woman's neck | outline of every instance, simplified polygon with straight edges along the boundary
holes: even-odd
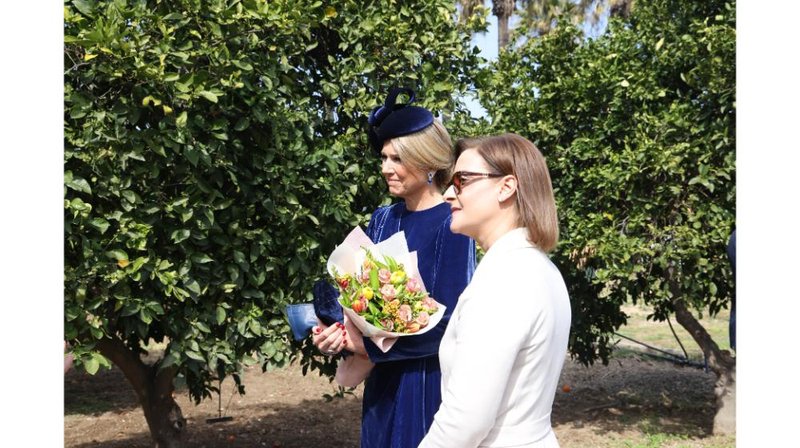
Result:
[[[493,246],[496,241],[509,232],[519,227],[519,219],[517,214],[510,210],[502,210],[484,223],[479,231],[479,234],[474,237],[475,241],[487,252]]]
[[[421,190],[418,194],[411,195],[403,198],[405,202],[406,209],[410,211],[422,211],[436,206],[444,202],[442,195],[435,187],[431,186]]]

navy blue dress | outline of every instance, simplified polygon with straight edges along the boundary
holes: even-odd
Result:
[[[366,232],[373,242],[381,242],[403,229],[410,251],[417,250],[419,271],[430,296],[447,307],[444,317],[436,327],[421,335],[400,338],[388,352],[384,354],[368,337],[363,340],[370,359],[376,364],[365,383],[362,413],[361,448],[403,448],[416,447],[428,431],[441,402],[441,375],[438,357],[438,349],[448,321],[460,295],[471,279],[476,265],[474,241],[462,235],[453,234],[450,230],[450,204],[443,203],[426,210],[413,212],[406,209],[404,201],[389,206],[380,208],[373,213]]]

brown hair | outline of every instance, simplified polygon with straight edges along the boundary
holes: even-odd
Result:
[[[391,139],[393,147],[402,161],[407,162],[412,166],[425,171],[435,171],[434,181],[440,189],[449,183],[455,158],[454,157],[451,138],[446,129],[438,120],[434,120],[433,124],[420,131]]]
[[[517,180],[516,204],[519,217],[519,224],[528,229],[528,239],[544,252],[549,252],[555,248],[559,234],[557,212],[551,180],[544,156],[532,142],[516,134],[508,133],[503,135],[472,139],[459,140],[456,147],[457,155],[468,149],[475,149],[491,169],[503,175],[513,175]]]

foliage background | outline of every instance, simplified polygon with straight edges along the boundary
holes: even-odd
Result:
[[[725,247],[735,224],[736,70],[735,2],[721,1],[698,2],[657,0],[637,3],[629,20],[612,19],[606,32],[594,39],[584,39],[579,28],[564,24],[544,37],[529,40],[513,51],[505,51],[478,79],[479,97],[493,119],[492,132],[518,132],[535,142],[547,157],[556,193],[562,227],[561,240],[555,258],[569,285],[573,308],[570,352],[582,362],[608,361],[611,333],[627,320],[619,307],[628,302],[644,301],[654,307],[652,319],[665,320],[674,310],[674,300],[683,299],[701,313],[715,314],[731,305],[733,278]]]
[[[266,369],[281,365],[298,353],[308,367],[330,373],[331,365],[290,341],[282,310],[287,303],[309,300],[312,282],[321,277],[324,258],[352,225],[365,224],[371,209],[386,200],[377,162],[367,150],[364,134],[365,117],[392,84],[415,86],[420,103],[442,114],[454,136],[517,132],[533,140],[549,159],[562,219],[562,242],[555,257],[570,286],[573,305],[572,354],[584,363],[608,359],[611,333],[626,321],[619,305],[639,299],[654,306],[654,319],[666,319],[677,296],[713,314],[730,303],[731,274],[723,250],[735,216],[735,2],[641,1],[629,19],[612,21],[605,35],[586,40],[575,26],[563,25],[544,37],[529,40],[484,66],[469,43],[470,32],[486,27],[485,14],[457,24],[453,2],[257,1],[109,1],[69,0],[65,2],[65,177],[65,331],[80,364],[92,373],[108,361],[94,350],[97,339],[119,338],[135,353],[151,339],[170,342],[160,367],[176,366],[195,400],[214,392],[213,378],[239,372],[243,363],[259,363]],[[468,91],[475,91],[492,120],[471,121],[459,99]]]
[[[312,282],[323,274],[323,260],[352,226],[365,224],[369,213],[385,196],[377,161],[367,150],[364,129],[367,113],[393,84],[416,86],[421,105],[450,114],[462,111],[455,98],[468,86],[467,72],[477,61],[464,28],[453,27],[454,5],[448,1],[400,2],[314,1],[65,1],[65,192],[65,331],[80,364],[91,372],[108,361],[94,350],[96,341],[105,337],[122,339],[130,351],[138,352],[151,339],[170,342],[160,368],[175,366],[197,400],[211,393],[215,376],[235,374],[243,364],[259,362],[267,369],[284,364],[293,353],[283,312],[286,303],[309,300]],[[315,358],[309,358],[312,367],[323,367]]]

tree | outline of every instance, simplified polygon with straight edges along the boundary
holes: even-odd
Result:
[[[498,23],[498,48],[503,49],[507,47],[509,40],[509,18],[513,15],[515,8],[515,0],[492,0],[492,13],[497,17]]]
[[[541,36],[550,32],[560,21],[578,26],[584,23],[595,26],[604,17],[624,16],[629,13],[634,0],[520,0],[521,6],[519,13],[520,19],[517,29],[522,36]]]
[[[468,45],[468,29],[452,26],[456,11],[451,1],[385,2],[216,0],[133,1],[65,1],[65,309],[65,337],[72,346],[76,364],[91,373],[112,362],[121,369],[138,395],[156,447],[179,447],[186,423],[173,397],[176,384],[185,384],[196,403],[212,395],[222,378],[232,377],[243,394],[242,367],[259,363],[265,371],[284,364],[295,352],[282,311],[287,303],[308,300],[313,282],[324,274],[322,261],[352,226],[362,224],[384,195],[378,180],[377,160],[370,157],[363,131],[367,113],[392,84],[417,87],[420,103],[434,110],[456,114],[464,108],[454,99],[467,88],[466,71],[477,62]],[[156,342],[165,348],[163,357],[149,364],[142,357]],[[313,358],[305,361],[313,369],[328,365]]]
[[[594,39],[584,39],[579,29],[568,24],[501,56],[480,79],[481,102],[492,118],[493,132],[515,131],[532,139],[547,157],[556,193],[562,226],[562,239],[554,258],[564,271],[574,305],[570,352],[584,363],[608,359],[611,333],[626,321],[620,306],[629,301],[642,301],[654,307],[651,318],[662,321],[674,316],[701,348],[718,379],[714,432],[733,432],[735,417],[735,358],[726,350],[721,350],[694,316],[699,312],[714,315],[730,305],[733,275],[725,255],[725,244],[735,221],[735,1],[656,0],[638,3],[627,18],[624,14],[612,20],[606,33]]]
[[[498,19],[498,49],[504,49],[508,47],[509,43],[520,37],[538,37],[546,34],[561,20],[577,25],[585,22],[595,26],[603,16],[628,16],[634,0],[519,0],[519,9],[515,0],[492,0],[492,12]],[[460,20],[463,24],[476,15],[485,2],[484,0],[457,0],[460,7]],[[519,16],[519,22],[513,32],[509,28],[509,19],[515,15]]]

